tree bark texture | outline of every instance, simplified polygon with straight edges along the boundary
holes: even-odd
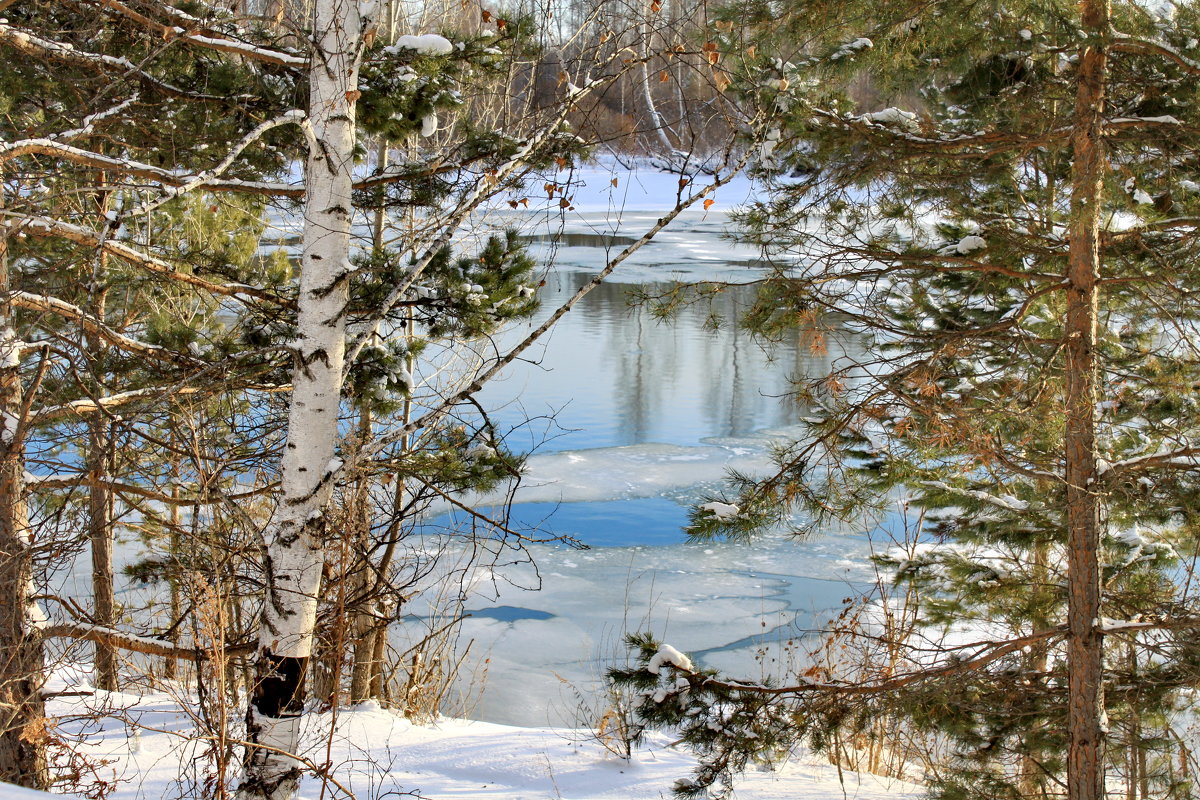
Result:
[[[262,617],[256,680],[247,714],[248,750],[246,772],[239,792],[241,797],[281,800],[294,796],[300,781],[300,763],[290,755],[300,750],[301,723],[307,694],[305,680],[312,651],[325,541],[325,511],[331,494],[345,346],[344,314],[350,269],[351,173],[355,134],[355,112],[362,21],[357,3],[346,0],[319,0],[314,4],[308,113],[309,138],[296,350],[287,439],[282,460],[280,504],[265,541],[266,596]]]
[[[116,608],[113,578],[113,544],[111,518],[111,494],[107,484],[111,425],[104,415],[95,415],[89,420],[88,469],[90,481],[88,531],[91,552],[93,600],[92,616],[95,623],[107,628],[114,628],[116,624]],[[107,642],[99,641],[94,644],[94,671],[96,687],[106,691],[118,691],[116,650]]]
[[[1081,3],[1083,28],[1089,38],[1079,63],[1072,149],[1072,187],[1066,293],[1067,305],[1065,336],[1065,470],[1068,540],[1068,731],[1067,787],[1069,800],[1101,800],[1104,796],[1103,636],[1098,625],[1101,609],[1099,550],[1101,530],[1095,443],[1095,412],[1097,400],[1097,369],[1096,352],[1099,282],[1101,263],[1099,225],[1106,157],[1102,129],[1106,87],[1107,49],[1103,39],[1109,28],[1108,0],[1085,0]]]
[[[0,588],[0,696],[0,781],[43,790],[48,784],[44,703],[41,695],[44,666],[43,643],[36,623],[42,619],[33,600],[33,545],[28,520],[25,498],[23,444],[17,430],[20,420],[23,393],[19,369],[19,344],[11,326],[10,286],[6,232],[0,230],[0,323]]]

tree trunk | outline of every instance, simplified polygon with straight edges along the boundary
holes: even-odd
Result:
[[[1106,161],[1102,130],[1108,52],[1102,38],[1109,28],[1109,0],[1083,0],[1082,7],[1083,30],[1090,38],[1079,64],[1072,151],[1073,157],[1065,338],[1066,397],[1065,462],[1068,540],[1068,732],[1067,788],[1069,800],[1101,800],[1104,796],[1103,637],[1098,625],[1101,609],[1101,590],[1098,552],[1101,534],[1095,439],[1097,317],[1100,267],[1099,220]]]
[[[352,555],[354,568],[352,595],[355,599],[352,611],[352,622],[354,637],[350,693],[350,703],[358,703],[377,696],[371,693],[376,639],[380,635],[376,580],[370,562],[372,557],[370,546],[371,529],[370,478],[365,473],[359,477],[353,512],[360,544]],[[385,246],[384,236],[387,219],[386,209],[382,207],[376,209],[372,225],[372,248],[377,251]],[[360,408],[358,447],[365,447],[372,434],[372,416],[369,408]],[[377,146],[377,170],[382,173],[389,165],[389,142],[381,137]]]
[[[0,586],[5,587],[0,593],[0,781],[38,789],[47,788],[49,779],[46,761],[47,736],[42,689],[44,667],[43,645],[35,624],[41,617],[33,600],[33,548],[25,501],[23,443],[16,434],[21,414],[23,392],[19,371],[19,344],[12,330],[7,233],[0,228],[0,318]]]
[[[108,465],[110,449],[110,423],[101,411],[89,420],[88,462],[89,488],[88,534],[91,552],[93,603],[92,616],[95,623],[109,629],[115,628],[116,610],[113,576],[113,546],[111,516],[111,495],[108,489]],[[118,691],[116,649],[108,642],[97,641],[94,646],[94,675],[96,688],[107,691]]]
[[[305,680],[312,649],[325,541],[325,512],[331,492],[345,346],[344,311],[348,297],[351,209],[351,188],[361,22],[357,4],[319,0],[314,4],[308,113],[309,139],[296,351],[287,439],[281,466],[281,498],[273,527],[266,533],[266,592],[260,636],[256,678],[247,715],[248,759],[240,797],[282,800],[294,796],[300,782],[300,763],[288,755],[299,750],[302,714],[306,697]]]
[[[112,495],[109,487],[112,425],[103,411],[98,411],[88,419],[88,447],[86,465],[89,479],[88,516],[88,536],[92,562],[93,622],[109,629],[116,627],[116,610],[113,569]],[[107,640],[94,643],[94,678],[96,688],[107,691],[118,691],[117,651]],[[105,320],[107,300],[107,254],[102,249],[96,253],[89,289],[89,312],[98,320]],[[87,381],[91,392],[99,400],[105,393],[103,375],[106,344],[96,333],[88,333],[85,338],[87,349]],[[96,214],[104,220],[108,211],[111,192],[103,188],[96,192]],[[106,181],[102,173],[100,181],[102,188]]]
[[[370,562],[372,558],[371,541],[370,476],[363,474],[358,477],[351,512],[353,523],[351,527],[356,545],[347,553],[352,572],[350,583],[352,602],[350,612],[353,640],[353,661],[350,692],[350,703],[358,703],[370,698],[371,673],[373,668],[374,644],[377,633],[377,604],[374,575]],[[358,446],[363,447],[370,440],[372,415],[368,407],[360,409]],[[377,225],[377,240],[381,240],[381,226]]]
[[[640,27],[639,33],[641,37],[642,63],[640,67],[640,88],[651,128],[651,132],[658,141],[659,146],[663,149],[662,156],[669,163],[673,163],[673,153],[675,149],[667,135],[667,124],[657,108],[652,91],[648,66],[650,58],[652,35],[648,21],[643,18]]]
[[[168,549],[169,555],[167,578],[169,589],[169,618],[171,625],[171,631],[168,640],[175,646],[179,641],[178,633],[182,611],[181,578],[179,572],[181,540],[181,509],[179,504],[180,488],[176,484],[171,490],[171,495],[174,501],[171,505],[169,511]],[[164,679],[175,680],[178,676],[178,659],[174,656],[167,656],[164,669]],[[179,470],[177,464],[173,470],[175,480],[179,479]]]

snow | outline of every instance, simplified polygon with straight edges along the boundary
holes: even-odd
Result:
[[[700,505],[698,509],[711,513],[716,519],[724,521],[736,518],[740,512],[739,507],[735,504],[714,501]]]
[[[437,114],[430,113],[422,118],[420,133],[421,137],[427,137],[431,136],[438,131],[439,127]]]
[[[419,35],[403,35],[398,37],[393,44],[386,48],[384,52],[395,53],[402,49],[412,50],[422,55],[446,55],[453,52],[454,46],[449,40],[442,36],[435,34],[423,34]]]
[[[896,127],[908,133],[916,133],[920,130],[916,114],[893,107],[889,107],[883,110],[862,115],[858,119],[870,123]]]
[[[689,776],[696,762],[686,751],[671,746],[672,736],[652,731],[629,761],[607,751],[595,731],[585,728],[522,728],[444,718],[429,724],[415,724],[372,703],[313,716],[304,737],[316,762],[329,764],[334,779],[357,797],[397,796],[408,791],[429,800],[534,800],[557,798],[576,800],[657,800],[668,796],[675,781]],[[205,743],[186,739],[196,723],[187,716],[196,708],[164,693],[125,694],[97,692],[91,697],[54,698],[49,713],[60,718],[61,729],[93,762],[108,763],[101,775],[118,778],[110,800],[201,796],[201,782],[212,777],[212,768],[204,757]],[[740,800],[901,800],[920,796],[920,787],[908,783],[846,772],[802,752],[773,770],[756,769],[735,784]],[[317,779],[309,776],[301,786],[299,800],[332,795]],[[48,795],[5,785],[0,794],[6,800],[38,800]],[[88,720],[95,709],[100,718]]]
[[[873,41],[865,37],[860,37],[839,47],[829,58],[835,61],[873,47]]]
[[[973,490],[952,486],[940,481],[922,481],[921,485],[973,498],[1007,510],[1021,512],[1029,509],[1030,504],[1008,494],[1000,496],[978,490]]]
[[[0,333],[0,368],[11,369],[19,367],[22,344],[11,327],[5,327]]]
[[[986,240],[982,237],[978,235],[968,235],[960,240],[955,247],[956,253],[964,255],[986,248],[987,244]]]
[[[46,800],[57,796],[46,793],[36,791],[13,785],[0,782],[0,796],[7,800]]]
[[[657,652],[647,664],[646,670],[655,675],[660,674],[661,667],[669,665],[681,670],[690,671],[694,669],[691,659],[671,645],[663,642]]]

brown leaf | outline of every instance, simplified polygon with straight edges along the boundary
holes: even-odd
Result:
[[[651,3],[650,8],[652,12],[657,13],[661,11],[662,5],[658,0],[655,0]]]
[[[569,199],[565,197],[560,199],[559,208],[571,208],[571,203]]]
[[[713,198],[709,198],[704,200],[703,205],[704,209],[707,210],[716,202]]]
[[[615,177],[611,179],[611,183],[613,187],[617,187],[618,185],[618,178]]]
[[[362,92],[358,90],[350,90],[345,93],[346,100],[351,103],[356,103],[358,99],[362,96]]]
[[[493,17],[492,13],[488,10],[484,9],[481,12],[481,17],[483,22],[486,23],[491,21]]]
[[[668,82],[670,78],[668,71],[664,70],[659,72],[659,82],[662,83]]]
[[[756,55],[757,49],[757,45],[750,45],[746,51],[746,56],[750,59],[754,59]]]

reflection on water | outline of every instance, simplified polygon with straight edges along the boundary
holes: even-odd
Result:
[[[615,234],[606,234],[583,232],[570,232],[565,231],[554,233],[525,235],[522,238],[531,243],[548,243],[562,247],[593,247],[607,249],[618,247],[623,248],[636,242],[638,237]]]
[[[805,412],[787,400],[795,376],[823,375],[843,352],[836,338],[827,352],[812,352],[802,345],[799,331],[779,342],[766,344],[736,324],[753,299],[753,287],[734,287],[704,302],[682,308],[670,321],[657,320],[647,308],[630,306],[629,286],[602,283],[561,320],[531,358],[537,363],[512,366],[504,380],[488,385],[481,400],[486,407],[503,409],[495,416],[506,427],[518,425],[525,416],[551,415],[564,434],[546,442],[516,440],[512,447],[563,450],[654,443],[694,445],[709,437],[745,436],[759,430],[794,425]],[[550,274],[542,291],[542,312],[528,327],[535,326],[593,275],[569,265]],[[668,284],[646,286],[651,293]],[[514,339],[529,329],[514,331]]]

